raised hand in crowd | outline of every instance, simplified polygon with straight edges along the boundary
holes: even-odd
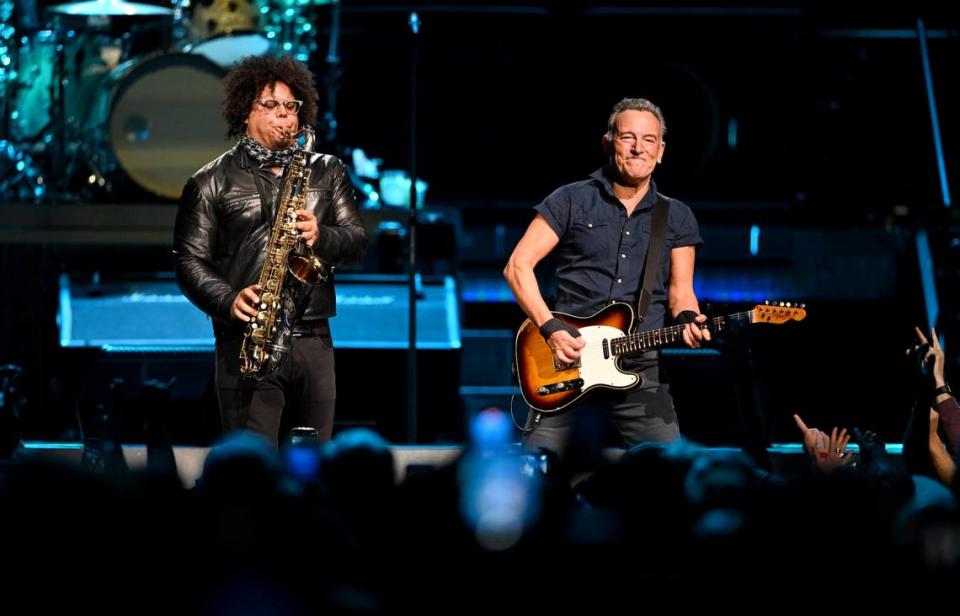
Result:
[[[928,380],[930,386],[935,389],[944,387],[946,383],[944,374],[945,356],[934,327],[930,331],[930,339],[927,338],[919,327],[915,327],[916,344],[907,350],[907,355],[915,360],[921,375]]]
[[[839,431],[835,426],[829,435],[815,427],[810,429],[798,415],[794,414],[794,419],[803,436],[803,444],[805,452],[809,455],[815,468],[825,474],[830,474],[838,468],[851,462],[852,456],[845,451],[850,438],[845,428]]]

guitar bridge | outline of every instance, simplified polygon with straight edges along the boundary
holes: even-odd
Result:
[[[537,391],[538,395],[548,395],[565,392],[574,389],[578,389],[582,388],[584,383],[583,379],[571,379],[573,380],[564,381],[540,386]]]

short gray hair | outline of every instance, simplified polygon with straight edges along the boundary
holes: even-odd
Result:
[[[611,140],[616,137],[616,128],[615,124],[616,118],[619,114],[627,110],[644,111],[650,112],[656,117],[661,126],[660,135],[661,140],[665,136],[667,129],[666,123],[662,112],[659,107],[647,99],[641,98],[624,98],[614,106],[608,119],[607,130],[607,135]]]

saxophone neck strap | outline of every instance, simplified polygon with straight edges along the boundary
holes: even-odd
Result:
[[[255,180],[260,199],[261,207],[261,219],[263,224],[268,227],[271,226],[270,222],[273,218],[274,202],[269,191],[265,188],[263,179],[259,169],[254,167],[251,170]]]
[[[265,186],[264,181],[261,175],[262,172],[259,164],[250,154],[247,149],[241,147],[240,149],[245,159],[246,165],[254,177],[261,204],[261,219],[263,226],[272,227],[271,222],[275,208],[275,200]],[[278,192],[277,198],[283,193]]]

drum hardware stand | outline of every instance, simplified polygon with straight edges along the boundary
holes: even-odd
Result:
[[[91,200],[93,196],[90,190],[94,185],[109,191],[112,187],[98,167],[98,154],[91,144],[96,142],[87,133],[90,129],[84,129],[84,123],[91,112],[90,106],[96,103],[92,100],[79,111],[79,116],[68,123],[65,94],[66,89],[70,84],[70,76],[66,74],[65,51],[57,54],[56,77],[51,81],[56,93],[51,93],[56,118],[51,122],[49,134],[52,138],[52,152],[50,168],[52,177],[57,178],[55,183],[51,183],[49,196],[51,200],[74,203]],[[85,166],[90,172],[80,187],[76,187],[75,181],[78,171]],[[75,79],[80,80],[82,75],[74,75]],[[58,41],[62,40],[58,28]]]
[[[13,202],[40,202],[45,194],[46,188],[43,182],[43,174],[41,169],[27,152],[20,145],[10,141],[0,140],[0,161],[5,163],[0,176],[0,201]],[[6,168],[6,164],[10,164],[14,168],[13,172]]]
[[[16,30],[12,27],[0,29],[0,138],[6,139],[9,134],[9,126],[8,97],[12,88],[10,86],[12,79],[11,75],[13,62],[11,57],[12,51],[10,43],[16,35]],[[0,0],[0,18],[5,22],[9,17],[7,12],[12,9],[12,4],[6,0]]]
[[[66,74],[66,60],[65,29],[59,17],[54,17],[51,29],[54,35],[55,53],[55,61],[52,68],[53,72],[49,86],[52,117],[32,141],[28,141],[34,152],[41,151],[46,154],[47,162],[44,166],[48,177],[56,179],[45,185],[43,173],[37,177],[35,195],[37,201],[76,201],[76,197],[70,194],[66,142],[66,118],[65,90],[69,80]]]
[[[57,112],[52,128],[55,157],[52,166],[52,173],[59,179],[52,197],[64,202],[77,202],[94,200],[94,187],[110,192],[113,186],[101,170],[100,157],[95,144],[100,143],[100,135],[94,134],[100,127],[86,127],[85,124],[97,102],[95,98],[88,100],[71,124],[67,122],[65,91],[72,77],[67,74],[65,62],[66,48],[57,54],[57,77],[51,81],[57,85],[57,95],[51,93]],[[89,172],[79,187],[71,189],[79,170],[85,169]],[[129,32],[122,39],[121,59],[129,55]],[[65,38],[58,17],[55,30],[59,46]],[[84,77],[78,68],[73,78],[79,81]]]
[[[187,44],[188,27],[186,23],[185,8],[189,4],[189,0],[172,0],[174,11],[171,17],[172,22],[170,30],[171,36],[169,43],[169,50],[174,51],[181,51],[185,49]]]
[[[13,169],[3,166],[0,177],[0,200],[12,202],[39,201],[45,191],[42,172],[35,163],[24,143],[14,142],[11,127],[12,99],[16,93],[15,71],[20,70],[19,61],[19,53],[15,53],[13,43],[18,39],[17,25],[21,30],[20,35],[36,30],[36,16],[35,7],[29,2],[17,3],[5,0],[0,3],[0,23],[5,24],[0,34],[0,117],[0,161],[9,164]]]
[[[109,193],[113,188],[112,184],[105,176],[101,169],[99,157],[96,151],[92,151],[87,144],[92,140],[85,137],[79,140],[67,163],[65,174],[67,181],[75,176],[78,170],[83,166],[90,172],[83,184],[84,189],[79,191],[87,201],[92,199],[91,189],[95,186]],[[77,198],[71,195],[72,200]]]
[[[13,50],[10,43],[16,38],[16,31],[12,26],[7,29],[0,27],[0,139],[6,139],[10,134],[10,121],[8,107],[8,100],[12,93],[13,75],[18,64],[13,57]],[[9,17],[8,11],[12,10],[11,4],[5,0],[0,0],[0,23],[5,22]]]

